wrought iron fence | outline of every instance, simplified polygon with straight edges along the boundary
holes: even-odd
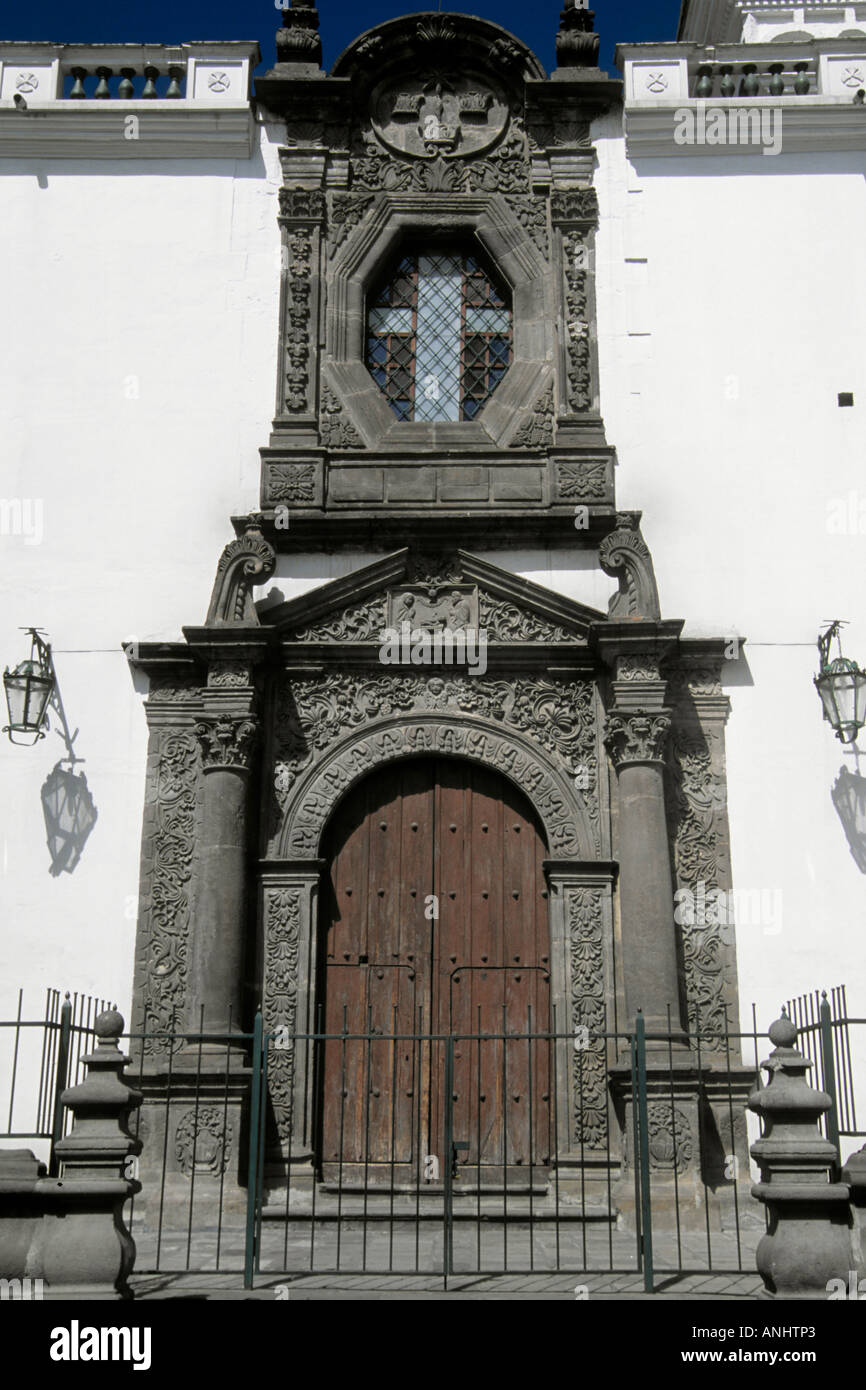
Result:
[[[636,1033],[483,1032],[445,1035],[419,1032],[265,1033],[260,1015],[251,1034],[140,1034],[129,1039],[137,1063],[128,1078],[145,1096],[133,1125],[144,1145],[136,1172],[144,1187],[128,1214],[140,1273],[243,1272],[246,1284],[314,1273],[458,1274],[564,1272],[642,1272],[647,1289],[664,1275],[717,1270],[753,1272],[753,1250],[765,1227],[763,1212],[751,1198],[745,1101],[756,1082],[758,1034],[647,1035],[640,1020]],[[285,1057],[304,1072],[290,1090],[285,1087]],[[598,1066],[605,1100],[598,1113]],[[739,1061],[745,1044],[756,1061]]]
[[[0,1020],[0,1075],[4,1089],[0,1111],[0,1139],[26,1139],[50,1141],[48,1172],[56,1175],[57,1165],[54,1156],[54,1145],[66,1132],[70,1118],[60,1101],[62,1090],[84,1079],[83,1057],[89,1048],[96,1016],[108,1007],[108,1002],[89,995],[67,992],[61,1001],[60,991],[50,988],[46,992],[42,1020],[30,1020],[23,1017],[23,990],[19,990],[16,1017],[11,1020]]]
[[[246,1286],[312,1274],[439,1274],[542,1273],[641,1273],[649,1291],[665,1277],[703,1272],[754,1272],[754,1249],[765,1228],[764,1210],[751,1197],[746,1103],[768,1050],[765,1033],[647,1034],[640,1018],[635,1032],[480,1031],[464,1035],[412,1032],[312,1033],[266,1032],[260,1014],[251,1032],[128,1034],[129,1081],[144,1097],[130,1122],[142,1152],[128,1163],[143,1189],[128,1205],[126,1219],[137,1244],[136,1272],[242,1274]],[[60,1091],[80,1079],[99,1000],[66,1000],[50,991],[44,1020],[5,1023],[11,1076],[5,1137],[57,1139],[64,1132]],[[866,1022],[846,1017],[844,991],[834,993],[834,1015],[802,1020],[802,1047],[816,1049],[814,1083],[845,1098],[827,1123],[829,1134],[856,1134],[850,1031]],[[25,1106],[15,1084],[26,1051],[37,1081],[27,1124],[15,1119]]]

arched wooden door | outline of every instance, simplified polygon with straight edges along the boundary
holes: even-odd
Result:
[[[506,779],[473,763],[450,759],[420,759],[393,764],[364,780],[336,811],[325,850],[331,870],[321,926],[325,1033],[370,1034],[374,1040],[333,1040],[324,1044],[321,1082],[322,1156],[326,1176],[358,1176],[361,1168],[368,1181],[421,1175],[428,1155],[444,1163],[445,1105],[453,1105],[453,1138],[467,1145],[460,1162],[479,1167],[547,1164],[550,1152],[550,1045],[524,1035],[549,1030],[549,926],[543,862],[546,852],[541,825],[527,799]],[[452,1099],[444,1091],[445,1044],[433,1038],[456,1034]]]

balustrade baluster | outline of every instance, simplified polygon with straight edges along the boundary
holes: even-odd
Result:
[[[168,88],[165,94],[166,98],[172,98],[179,99],[182,95],[180,86],[180,82],[183,78],[185,74],[185,68],[180,66],[170,66],[167,71],[170,79]]]
[[[781,63],[774,63],[769,66],[768,70],[771,75],[769,86],[769,91],[771,95],[778,97],[784,95],[785,89],[784,76],[783,78],[784,65]]]
[[[104,66],[99,66],[96,71],[99,80],[94,93],[94,98],[103,99],[109,99],[111,94],[108,83],[108,79],[112,74],[112,70]]]
[[[730,66],[725,66],[720,69],[721,76],[720,91],[722,97],[727,98],[733,97],[736,92],[736,82],[733,75],[733,68]]]
[[[711,65],[701,65],[698,69],[698,79],[696,84],[695,93],[698,98],[708,98],[712,96],[713,90],[713,70]]]
[[[810,87],[810,75],[808,71],[808,65],[802,62],[795,64],[795,71],[797,75],[794,82],[794,90],[797,95],[805,95],[809,93]]]
[[[69,94],[70,99],[84,99],[86,95],[83,83],[87,73],[87,69],[80,67],[71,68],[71,73],[74,80],[73,85]]]
[[[157,98],[157,92],[155,82],[159,74],[158,69],[151,65],[144,66],[145,85],[141,94],[142,98],[151,99]]]
[[[760,80],[758,74],[757,67],[753,64],[748,64],[743,67],[743,77],[741,87],[742,96],[751,97],[757,97],[760,93]]]
[[[118,97],[123,100],[129,100],[133,98],[134,92],[133,79],[136,75],[135,68],[124,68],[120,70],[122,79],[118,87]]]

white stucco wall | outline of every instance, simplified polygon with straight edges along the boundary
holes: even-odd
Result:
[[[53,645],[61,695],[99,816],[76,872],[51,878],[39,790],[64,748],[54,732],[32,749],[0,742],[0,1008],[5,1018],[19,984],[26,985],[25,1014],[38,1014],[46,986],[108,995],[129,1013],[147,734],[141,700],[119,642],[133,638],[179,637],[181,624],[204,620],[219,551],[232,535],[229,516],[258,505],[259,447],[266,441],[274,408],[280,252],[276,212],[279,128],[261,127],[252,159],[103,160],[0,160],[0,497],[42,503],[42,534],[37,544],[8,522],[0,541],[4,599],[0,611],[0,653],[11,666],[27,653],[23,622],[45,628]]]
[[[744,1022],[752,1000],[765,1027],[787,997],[847,981],[852,1012],[866,1016],[866,879],[854,862],[829,794],[841,766],[857,767],[824,722],[811,680],[817,669],[816,637],[824,619],[845,618],[844,652],[866,663],[866,486],[862,479],[866,432],[866,267],[860,250],[866,239],[866,155],[713,155],[645,159],[632,169],[625,158],[620,117],[609,117],[595,128],[601,218],[597,270],[601,403],[609,438],[618,446],[617,505],[644,509],[643,531],[653,553],[664,615],[686,619],[685,635],[743,634],[746,660],[731,665],[726,686],[733,708],[727,731],[729,804],[735,886],[781,893],[782,918],[737,929]],[[863,509],[863,531],[833,534],[834,501],[853,494]],[[840,391],[854,392],[854,408],[837,406]]]
[[[53,641],[63,699],[100,817],[75,874],[51,878],[38,791],[63,749],[55,734],[29,751],[0,740],[0,1004],[5,1014],[21,982],[33,1015],[46,985],[112,996],[129,1009],[146,743],[141,700],[118,642],[180,635],[180,624],[203,619],[229,515],[257,505],[260,448],[273,413],[279,268],[277,129],[266,129],[251,161],[39,162],[0,161],[0,293],[6,331],[0,336],[0,498],[42,501],[42,536],[0,535],[5,600],[0,611],[0,650],[10,665],[26,652],[21,622],[41,625]],[[728,764],[734,882],[737,888],[781,893],[782,916],[737,930],[744,1020],[753,999],[764,1027],[786,996],[846,981],[853,1011],[866,1015],[862,941],[866,880],[852,858],[829,794],[841,764],[856,767],[823,723],[812,683],[821,620],[847,617],[846,652],[866,662],[866,605],[861,597],[866,531],[836,536],[826,525],[833,498],[866,500],[861,474],[866,398],[864,375],[866,158],[852,155],[654,159],[629,172],[618,116],[595,126],[602,219],[596,258],[602,403],[608,437],[618,447],[617,502],[642,509],[665,615],[685,618],[687,635],[744,634],[745,660],[730,666]],[[563,571],[561,558],[542,551],[489,557],[602,610],[613,585],[595,570]],[[272,581],[288,597],[374,557],[295,557]],[[838,408],[838,391],[854,391],[854,409]]]

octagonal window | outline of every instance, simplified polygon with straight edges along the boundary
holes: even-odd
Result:
[[[402,421],[467,421],[475,419],[506,373],[512,359],[512,314],[510,301],[472,254],[454,250],[405,254],[368,299],[366,331],[366,365],[397,418]]]

